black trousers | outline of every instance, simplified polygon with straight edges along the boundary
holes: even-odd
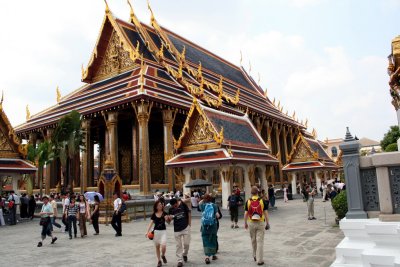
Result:
[[[92,217],[92,221],[93,227],[96,233],[99,233],[99,224],[98,222],[99,218],[99,214],[97,213],[98,214],[94,214]]]
[[[77,221],[77,217],[75,216],[68,216],[68,228],[69,236],[72,237],[72,226],[74,229],[74,235],[76,238],[77,234],[77,227],[76,223]]]
[[[20,217],[23,218],[27,218],[28,216],[28,208],[27,204],[25,204],[21,203],[20,208]]]
[[[229,211],[230,210],[231,223],[232,222],[233,222],[237,223],[238,221],[238,208],[237,206],[235,207],[230,207]]]
[[[9,208],[10,216],[10,225],[15,225],[17,221],[16,218],[16,205],[14,205],[14,207],[10,209]]]
[[[114,215],[113,213],[111,224],[115,231],[116,231],[117,235],[121,235],[122,233],[121,215],[121,213],[119,212],[115,213],[114,211]]]

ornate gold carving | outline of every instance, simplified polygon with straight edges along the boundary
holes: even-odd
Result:
[[[317,152],[313,151],[301,133],[300,132],[289,156],[288,161],[294,161],[298,162],[303,161],[318,160],[319,156]]]
[[[10,146],[8,138],[4,135],[4,133],[0,131],[0,151],[12,151],[12,147]]]
[[[214,140],[214,133],[210,130],[211,126],[210,124],[209,126],[209,122],[205,121],[203,117],[199,117],[196,123],[192,133],[191,137],[190,137],[187,145],[191,145],[207,143],[215,141]]]
[[[103,79],[107,77],[114,76],[126,70],[135,66],[135,62],[131,59],[129,51],[125,50],[121,44],[121,41],[116,31],[113,31],[109,41],[108,46],[104,55],[103,59],[95,76],[92,80],[97,81]]]
[[[30,106],[26,105],[26,120],[29,120],[31,115],[30,114],[29,107]]]

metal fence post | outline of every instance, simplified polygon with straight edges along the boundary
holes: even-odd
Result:
[[[343,165],[345,177],[346,187],[346,191],[348,207],[348,211],[346,215],[346,219],[363,219],[367,218],[367,214],[364,209],[362,194],[360,174],[360,154],[359,156],[360,143],[350,134],[348,126],[344,142],[339,146],[343,153]]]

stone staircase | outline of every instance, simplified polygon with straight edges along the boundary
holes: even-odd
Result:
[[[330,267],[357,267],[361,266],[370,267],[400,267],[400,222],[382,222],[377,219],[343,219],[340,223],[340,229],[344,232],[345,237],[336,248],[336,260]]]

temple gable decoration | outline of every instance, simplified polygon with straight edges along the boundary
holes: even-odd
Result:
[[[135,63],[140,57],[139,48],[139,42],[135,46],[131,44],[116,21],[111,12],[107,9],[97,42],[86,69],[82,66],[82,82],[92,83],[112,77],[137,66]]]
[[[312,139],[304,136],[300,133],[295,143],[291,152],[288,157],[288,163],[281,170],[288,171],[296,171],[306,169],[338,169],[338,167],[333,160],[329,156],[324,149],[318,140]]]

